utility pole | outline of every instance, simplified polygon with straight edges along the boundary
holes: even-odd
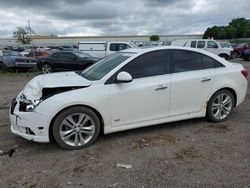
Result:
[[[31,46],[33,50],[33,42],[31,36],[33,32],[30,25],[30,21],[28,19],[28,31],[30,38]]]

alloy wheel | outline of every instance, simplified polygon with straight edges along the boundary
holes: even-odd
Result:
[[[224,119],[229,115],[232,110],[233,106],[233,101],[231,96],[227,93],[222,93],[218,95],[214,98],[214,99],[212,103],[212,114],[216,119],[220,120]]]
[[[44,64],[42,67],[42,72],[45,74],[51,73],[52,71],[52,67],[48,64]]]
[[[95,126],[96,128],[94,121],[91,117],[84,113],[75,113],[70,115],[69,115],[64,119],[60,125],[59,130],[59,134],[62,141],[66,144],[70,146],[82,146],[89,142],[92,138],[94,136],[95,130]]]

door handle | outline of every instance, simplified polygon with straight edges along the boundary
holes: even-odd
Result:
[[[155,88],[156,91],[163,90],[168,88],[167,84],[160,84],[162,85],[158,85],[156,89]]]
[[[205,77],[200,81],[202,82],[206,82],[211,81],[211,78],[209,77]]]

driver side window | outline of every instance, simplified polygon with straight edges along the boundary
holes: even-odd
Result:
[[[150,52],[142,55],[133,60],[124,66],[119,72],[124,71],[128,72],[133,78],[134,79],[148,77],[161,75],[169,73],[169,72],[166,59],[166,53],[164,50],[160,50],[158,51]]]
[[[208,41],[207,44],[207,48],[218,48],[218,45],[213,41]]]

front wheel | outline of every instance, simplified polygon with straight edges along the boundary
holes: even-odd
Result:
[[[218,55],[222,58],[224,58],[226,60],[230,59],[228,58],[230,57],[226,54],[222,54]]]
[[[51,65],[46,63],[42,65],[42,73],[45,74],[51,73],[53,70]]]
[[[230,91],[226,90],[221,90],[217,92],[211,97],[211,98],[208,103],[207,110],[207,115],[206,115],[209,120],[216,122],[220,122],[225,120],[229,117],[232,112],[234,107],[235,101],[233,94]]]
[[[60,146],[66,149],[79,149],[84,148],[94,143],[96,140],[99,134],[100,130],[100,122],[97,116],[93,111],[88,108],[84,107],[72,107],[68,109],[67,109],[59,114],[55,120],[53,126],[53,134],[56,141]]]

